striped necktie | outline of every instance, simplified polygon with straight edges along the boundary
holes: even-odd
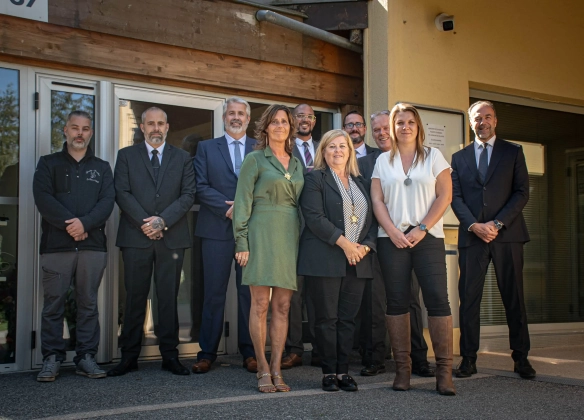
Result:
[[[314,165],[313,158],[310,152],[308,143],[304,141],[303,145],[304,149],[304,153],[307,171],[309,172],[313,170]]]

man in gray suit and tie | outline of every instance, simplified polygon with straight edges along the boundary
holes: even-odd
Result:
[[[137,369],[137,360],[140,354],[147,300],[153,272],[158,302],[158,337],[163,369],[178,375],[189,375],[189,370],[178,361],[179,328],[177,309],[177,299],[185,248],[191,247],[191,237],[187,220],[187,213],[194,203],[195,183],[192,162],[188,153],[165,142],[169,127],[166,113],[158,108],[152,107],[143,112],[140,126],[146,141],[121,149],[118,153],[114,174],[116,201],[121,211],[121,215],[116,244],[121,250],[124,263],[124,280],[127,293],[123,327],[120,339],[122,354],[121,362],[108,372],[108,376],[120,376]]]

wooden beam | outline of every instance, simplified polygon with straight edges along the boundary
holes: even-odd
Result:
[[[337,104],[360,104],[363,100],[362,79],[291,66],[159,44],[120,37],[0,15],[0,53],[82,67],[184,82],[253,93],[266,93],[308,101],[312,100]]]
[[[225,1],[143,0],[88,0],[81,1],[60,0],[49,0],[49,23],[129,38],[252,59],[359,77],[363,78],[363,65],[359,54],[326,43],[267,22],[258,22],[255,18],[257,7]]]

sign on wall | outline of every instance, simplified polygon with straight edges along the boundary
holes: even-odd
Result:
[[[9,15],[22,18],[41,21],[48,22],[48,0],[2,0],[0,3],[0,14]]]

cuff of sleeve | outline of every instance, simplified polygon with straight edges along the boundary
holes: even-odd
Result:
[[[337,241],[340,237],[342,235],[342,231],[339,229],[335,229],[328,242],[331,245],[335,245]]]
[[[235,253],[242,252],[249,252],[249,245],[247,239],[242,239],[244,238],[236,240]]]
[[[477,222],[473,223],[468,227],[468,231],[471,232],[471,229],[474,224],[477,224],[475,223]]]

